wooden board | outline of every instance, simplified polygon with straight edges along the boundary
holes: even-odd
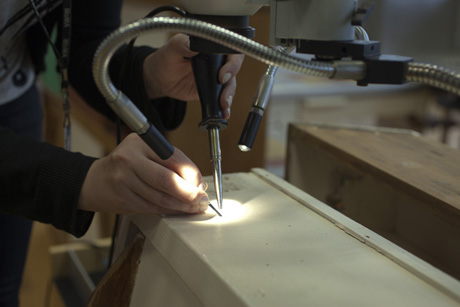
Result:
[[[292,124],[289,130],[289,142],[286,169],[286,180],[359,223],[369,228],[460,280],[460,192],[460,152],[443,144],[429,140],[407,130],[367,127],[338,126],[319,124]]]
[[[254,170],[250,173],[237,173],[224,176],[224,202],[223,217],[219,217],[210,211],[203,215],[167,217],[140,215],[127,216],[124,220],[132,220],[146,237],[144,250],[138,270],[131,306],[339,306],[457,306],[460,302],[460,283],[445,274],[282,180],[262,170]]]
[[[439,143],[427,139],[412,133],[405,132],[395,129],[367,129],[358,127],[309,125],[291,125],[289,138],[297,143],[305,143],[318,148],[345,164],[361,170],[370,176],[377,178],[406,196],[421,206],[425,207],[448,222],[460,227],[460,151]],[[295,170],[301,161],[293,161],[292,172],[287,174],[288,181],[290,176],[302,176]]]

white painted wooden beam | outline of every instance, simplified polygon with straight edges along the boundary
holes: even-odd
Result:
[[[128,216],[147,237],[137,276],[131,306],[343,306],[458,306],[460,302],[460,283],[454,279],[417,258],[280,179],[260,169],[247,173],[237,173],[224,176],[224,204],[223,217],[218,216],[210,210],[204,215],[165,217],[142,215]]]

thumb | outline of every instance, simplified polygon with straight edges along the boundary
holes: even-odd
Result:
[[[189,36],[180,33],[173,36],[168,42],[169,47],[170,47],[172,52],[176,53],[179,56],[186,58],[190,58],[198,54],[199,53],[190,50],[190,41]]]

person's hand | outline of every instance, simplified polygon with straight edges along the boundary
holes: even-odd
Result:
[[[186,101],[191,100],[195,100],[199,99],[195,83],[191,64],[189,59],[197,54],[189,49],[189,36],[182,34],[176,34],[162,47],[147,57],[144,62],[144,80],[148,95],[152,99],[166,96]],[[219,81],[224,85],[220,99],[221,107],[223,111],[223,117],[227,120],[230,116],[230,109],[236,88],[236,76],[239,71],[245,55],[237,54],[233,55],[228,55],[226,62],[219,71]]]
[[[133,133],[125,138],[110,155],[95,161],[89,169],[81,190],[77,209],[99,212],[126,213],[142,213],[163,214],[196,213],[204,212],[208,207],[209,201],[205,191],[207,186],[195,164],[176,147],[174,154],[167,160],[161,160],[145,143],[137,134]]]

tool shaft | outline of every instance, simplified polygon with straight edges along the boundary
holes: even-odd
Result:
[[[220,97],[222,93],[223,85],[219,81],[218,77],[220,68],[225,64],[225,54],[205,53],[201,52],[192,58],[192,66],[195,78],[197,88],[200,99],[202,112],[202,120],[199,124],[200,129],[204,130],[208,130],[211,158],[216,195],[219,209],[222,209],[222,187],[221,156],[219,136],[219,131],[226,128],[228,123],[223,117],[220,102]]]
[[[213,168],[213,176],[216,194],[216,197],[219,209],[222,209],[222,200],[223,196],[222,185],[221,157],[220,143],[219,132],[219,128],[216,126],[208,128],[209,141],[210,147],[211,160]]]

